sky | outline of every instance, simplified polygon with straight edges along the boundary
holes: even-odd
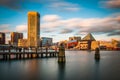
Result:
[[[120,0],[0,0],[0,32],[4,32],[7,34],[9,34],[11,32],[20,32],[24,33],[24,38],[27,38],[27,13],[30,11],[35,11],[40,13],[40,36],[43,37],[52,37],[54,42],[57,42],[63,40],[68,40],[69,37],[76,36],[80,36],[83,38],[86,34],[90,33],[94,36],[96,40],[103,40],[108,41],[112,39],[120,40]],[[7,37],[7,40],[11,39],[9,38],[11,37]]]

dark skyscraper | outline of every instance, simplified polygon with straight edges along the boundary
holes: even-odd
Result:
[[[5,33],[0,32],[0,44],[5,44]]]

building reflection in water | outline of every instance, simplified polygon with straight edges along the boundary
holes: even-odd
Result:
[[[58,80],[65,80],[65,63],[58,63]]]
[[[32,60],[26,64],[29,66],[27,67],[28,69],[27,68],[26,80],[40,80],[38,79],[39,77],[39,67],[38,60],[36,59],[34,60]]]

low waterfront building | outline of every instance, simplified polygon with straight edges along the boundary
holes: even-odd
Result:
[[[116,50],[120,50],[120,41],[118,41],[114,39],[112,39],[112,44],[114,49]]]
[[[19,39],[18,42],[18,47],[28,47],[28,40],[26,39]]]
[[[100,47],[100,45],[99,41],[92,41],[91,44],[91,50],[95,50],[95,49]]]
[[[112,45],[111,41],[98,41],[100,42],[100,47],[102,51],[102,49],[109,50],[113,50],[113,43]]]
[[[91,45],[92,41],[96,41],[94,37],[93,37],[91,33],[88,34],[80,41],[78,45],[79,45],[79,49],[84,50],[91,50]]]
[[[41,39],[39,39],[43,42],[41,42],[43,47],[46,46],[51,46],[53,43],[53,39],[48,37],[41,37]]]
[[[110,40],[112,41],[100,41],[100,46],[101,50],[103,47],[107,50],[120,50],[120,42],[114,39]]]
[[[75,40],[80,41],[81,39],[81,37],[77,36],[73,36],[75,37],[69,37],[69,41],[71,41]]]
[[[77,46],[78,42],[77,40],[70,40],[72,41],[68,41],[67,44],[67,48],[70,49],[68,48],[73,48]]]

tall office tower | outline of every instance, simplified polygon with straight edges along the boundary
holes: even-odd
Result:
[[[23,39],[23,33],[13,32],[11,32],[11,43],[10,41],[11,45],[17,46],[18,44],[18,39]]]
[[[5,44],[5,33],[0,32],[0,44]]]
[[[40,14],[37,12],[28,12],[28,46],[31,47],[39,47],[40,45],[40,40],[39,42],[40,34]]]

